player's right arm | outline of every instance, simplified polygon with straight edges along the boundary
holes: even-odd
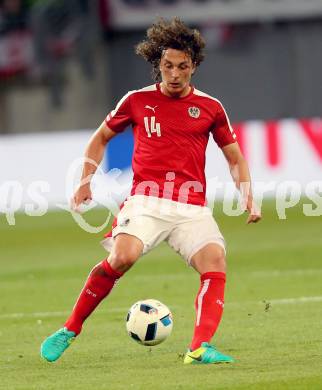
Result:
[[[82,173],[81,180],[79,185],[75,192],[71,202],[72,209],[77,211],[79,206],[83,203],[88,203],[92,199],[92,195],[90,185],[91,180],[98,166],[102,160],[105,150],[107,144],[114,136],[123,131],[132,124],[132,112],[131,108],[130,97],[135,91],[127,93],[118,103],[114,109],[107,116],[103,122],[90,139],[86,148]]]
[[[90,139],[85,150],[84,161],[81,178],[79,185],[76,190],[72,198],[71,202],[71,206],[73,210],[77,211],[79,206],[83,203],[87,203],[91,201],[92,195],[90,184],[92,178],[103,158],[105,150],[107,144],[117,133],[113,131],[106,125],[106,121],[104,121],[95,132]]]

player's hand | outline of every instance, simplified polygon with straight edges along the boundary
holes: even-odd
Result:
[[[249,213],[246,223],[248,224],[252,223],[256,223],[260,221],[262,217],[261,215],[261,211],[258,205],[252,199],[247,201],[246,211]]]
[[[75,192],[71,200],[71,208],[73,211],[80,212],[80,207],[84,202],[84,204],[88,204],[91,202],[92,198],[92,194],[89,183],[85,184],[80,184],[76,191]]]

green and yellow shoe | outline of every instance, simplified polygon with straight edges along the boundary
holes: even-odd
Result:
[[[216,350],[215,347],[206,342],[203,342],[200,347],[193,351],[188,350],[184,358],[184,364],[208,364],[229,363],[234,362],[233,358],[227,355],[225,355]]]
[[[41,356],[49,362],[53,362],[60,358],[63,353],[70,345],[74,341],[76,336],[75,332],[69,331],[65,327],[60,329],[50,336],[42,343],[41,348]]]

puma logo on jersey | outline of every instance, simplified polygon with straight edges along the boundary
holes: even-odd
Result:
[[[155,113],[155,109],[159,106],[150,107],[152,106],[146,105],[145,108],[148,109],[152,110],[153,112],[154,113]]]

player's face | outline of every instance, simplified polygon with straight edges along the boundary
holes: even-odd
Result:
[[[190,89],[190,81],[195,68],[189,55],[183,51],[169,48],[169,49],[164,50],[160,63],[161,79],[162,77],[161,89],[163,93],[169,96],[174,97],[184,97],[189,93]]]

